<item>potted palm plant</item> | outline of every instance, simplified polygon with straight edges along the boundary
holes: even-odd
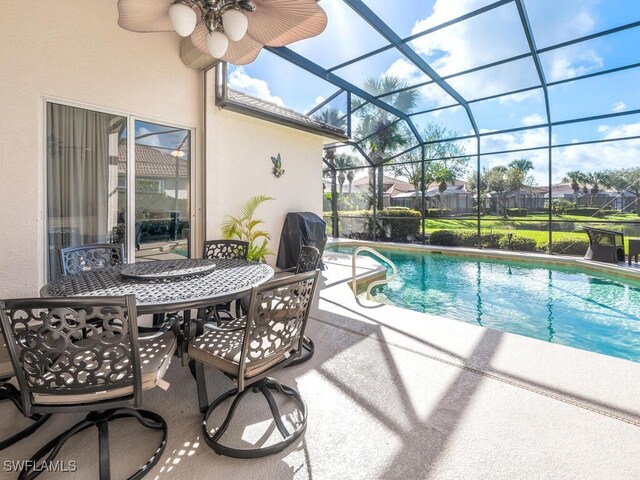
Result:
[[[239,217],[227,215],[224,220],[221,227],[221,233],[224,239],[237,239],[249,242],[248,260],[253,261],[265,261],[267,255],[274,254],[268,249],[268,244],[271,238],[268,232],[259,227],[265,223],[262,220],[253,218],[256,211],[259,206],[266,201],[275,200],[272,196],[259,195],[250,198],[243,206]]]

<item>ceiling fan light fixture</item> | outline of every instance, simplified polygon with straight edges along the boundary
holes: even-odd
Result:
[[[209,52],[212,57],[219,59],[223,57],[227,51],[229,41],[227,37],[221,31],[215,30],[208,34],[205,41]]]
[[[192,34],[196,26],[198,19],[196,12],[192,9],[190,5],[179,0],[170,6],[168,14],[172,25],[175,31],[182,37],[187,37]]]
[[[246,34],[248,27],[248,18],[244,13],[236,9],[228,9],[222,16],[222,21],[225,33],[230,40],[235,41],[240,41]]]

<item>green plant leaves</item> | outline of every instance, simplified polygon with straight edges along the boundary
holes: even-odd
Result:
[[[253,218],[254,213],[260,205],[266,201],[275,200],[272,196],[259,195],[250,198],[241,209],[241,217],[235,217],[228,214],[223,221],[221,227],[221,235],[226,239],[237,239],[249,242],[249,247],[248,260],[264,260],[267,255],[274,255],[268,248],[268,243],[271,238],[269,233],[264,230],[256,230],[256,227],[264,223],[262,220]],[[262,243],[258,245],[256,241],[263,238]]]

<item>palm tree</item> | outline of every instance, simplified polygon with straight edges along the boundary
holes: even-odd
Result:
[[[342,112],[335,108],[330,107],[325,109],[320,112],[313,115],[314,119],[323,123],[345,130],[346,126],[346,115]]]
[[[577,198],[580,191],[580,186],[584,181],[584,173],[580,171],[576,170],[576,171],[568,171],[562,181],[565,182],[571,182],[571,187],[573,191],[574,199],[574,203],[577,208]]]
[[[511,177],[514,181],[512,186],[516,193],[516,199],[515,206],[518,210],[520,208],[519,204],[520,190],[528,183],[527,178],[528,173],[534,168],[533,162],[528,159],[522,158],[520,159],[516,159],[509,163],[509,168],[513,170],[515,174]]]
[[[343,187],[345,182],[348,178],[349,174],[351,174],[353,179],[353,170],[347,170],[357,166],[358,162],[350,155],[344,153],[336,154],[333,161],[334,167],[338,170],[338,174],[337,179],[339,187],[339,199],[342,199],[343,191]],[[349,185],[349,194],[351,190],[351,184],[352,180],[350,180]]]
[[[387,154],[407,145],[411,140],[404,135],[401,122],[384,109],[367,102],[354,105],[358,108],[358,114],[361,120],[356,132],[356,138],[363,139],[362,144],[370,160],[375,164],[378,176],[377,197],[379,210],[383,208],[384,182],[384,173],[383,160]],[[369,78],[364,82],[363,89],[374,96],[381,96],[390,92],[395,92],[383,97],[382,101],[403,112],[409,112],[416,106],[419,95],[416,89],[397,92],[407,86],[405,82],[396,77],[390,76],[384,76],[380,78]],[[373,186],[373,176],[375,172],[370,170],[370,185]]]
[[[595,196],[599,193],[600,189],[600,185],[606,181],[604,175],[600,172],[593,172],[586,174],[586,183],[590,184],[591,202],[592,207],[595,201]]]

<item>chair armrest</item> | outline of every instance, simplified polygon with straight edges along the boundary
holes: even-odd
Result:
[[[164,322],[160,325],[155,327],[138,327],[138,329],[139,337],[147,339],[159,337],[170,330],[172,330],[177,337],[181,334],[180,327],[180,323],[182,319],[179,315],[174,314],[166,318]]]

